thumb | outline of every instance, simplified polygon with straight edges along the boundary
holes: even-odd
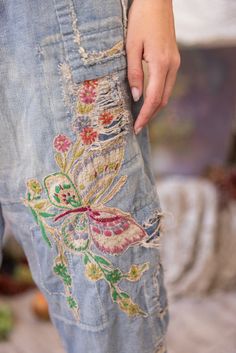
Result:
[[[136,45],[133,44],[132,48],[127,47],[127,55],[128,69],[127,76],[128,74],[128,79],[131,91],[134,101],[138,101],[142,94],[143,90],[143,80],[144,76],[142,64],[142,46],[136,44]]]

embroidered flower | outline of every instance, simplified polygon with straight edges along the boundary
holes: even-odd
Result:
[[[53,144],[54,144],[54,148],[59,152],[67,152],[69,149],[71,145],[71,142],[69,138],[65,135],[60,134],[55,137]]]
[[[40,194],[42,192],[42,188],[40,184],[37,179],[30,179],[29,181],[28,179],[27,185],[30,191],[31,191],[36,194]]]
[[[130,316],[134,316],[138,314],[140,314],[140,309],[138,305],[134,303],[133,302],[130,297],[126,297],[117,299],[117,302],[121,310],[128,314]]]
[[[81,132],[85,127],[89,127],[91,123],[91,121],[89,117],[87,116],[79,116],[73,121],[72,126],[74,131],[77,132]]]
[[[91,127],[85,127],[80,134],[81,137],[84,144],[89,144],[93,143],[96,139],[97,135],[97,132]]]
[[[144,263],[146,264],[140,265],[132,264],[128,273],[128,275],[127,279],[131,281],[135,281],[139,280],[143,272],[149,268],[149,267],[148,263]]]
[[[91,104],[95,102],[96,98],[96,92],[92,85],[85,85],[79,94],[81,101],[82,102],[86,104]]]
[[[96,88],[98,84],[98,80],[96,79],[93,79],[89,80],[85,80],[83,84],[84,84],[85,87],[91,87]]]
[[[28,182],[28,189],[25,202],[30,208],[35,220],[40,227],[43,239],[51,248],[53,241],[57,247],[57,256],[54,260],[53,273],[59,277],[65,288],[65,295],[68,305],[75,315],[76,320],[80,321],[78,298],[72,296],[73,278],[67,265],[70,254],[82,256],[85,274],[86,278],[92,281],[102,280],[109,284],[112,299],[124,313],[130,316],[139,315],[148,316],[138,305],[134,303],[128,293],[122,291],[119,285],[120,280],[136,281],[147,268],[147,264],[132,265],[127,273],[117,267],[106,257],[100,256],[94,251],[95,247],[105,254],[116,255],[124,253],[129,247],[143,244],[147,234],[144,228],[139,225],[130,213],[123,211],[119,208],[105,206],[122,188],[127,179],[127,175],[116,177],[123,163],[125,152],[125,140],[123,134],[123,126],[129,123],[127,118],[121,123],[118,115],[113,115],[111,110],[104,109],[101,114],[97,113],[96,105],[105,102],[108,109],[111,101],[125,111],[125,101],[120,102],[121,96],[118,87],[109,79],[98,80],[88,80],[78,85],[73,86],[73,96],[70,101],[72,107],[73,120],[71,127],[76,133],[76,140],[74,144],[67,135],[61,134],[54,138],[55,159],[59,169],[46,176],[43,181],[43,190],[47,199],[41,198],[42,187],[37,180],[33,179]],[[90,146],[100,138],[99,150]],[[99,125],[102,130],[99,136]]]
[[[103,274],[98,265],[92,263],[88,263],[86,266],[85,271],[86,276],[90,279],[94,281],[96,281],[102,278],[103,278]]]
[[[82,104],[79,100],[76,104],[75,113],[80,114],[87,114],[93,110],[93,105],[91,104]]]
[[[113,114],[112,114],[109,112],[104,112],[100,114],[99,118],[100,122],[104,125],[109,125],[112,121],[114,117]]]

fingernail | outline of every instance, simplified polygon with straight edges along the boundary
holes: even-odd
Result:
[[[140,93],[138,88],[134,87],[133,86],[131,90],[134,101],[138,101],[140,97]]]
[[[142,127],[137,127],[139,128],[135,129],[135,133],[136,135],[139,134],[142,129]]]

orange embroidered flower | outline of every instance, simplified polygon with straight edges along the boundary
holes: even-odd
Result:
[[[109,112],[104,112],[100,114],[99,119],[103,125],[108,125],[112,122],[114,115]]]
[[[53,144],[55,149],[59,152],[67,152],[69,149],[71,145],[71,142],[69,138],[65,135],[60,134],[55,137]]]
[[[96,79],[92,79],[90,80],[85,80],[83,84],[84,86],[89,87],[89,86],[95,88],[96,88],[98,84],[98,80]]]
[[[97,136],[97,132],[91,127],[85,127],[80,134],[81,137],[84,144],[90,144],[95,141]]]

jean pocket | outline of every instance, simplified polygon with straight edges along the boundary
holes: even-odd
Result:
[[[127,0],[107,0],[106,2],[90,0],[85,1],[73,0],[55,0],[55,7],[60,28],[61,36],[63,41],[69,64],[70,64],[75,82],[81,81],[81,78],[86,72],[87,78],[89,74],[96,75],[105,75],[115,69],[120,69],[126,67],[126,55],[125,46],[127,23],[127,13],[128,11]]]

